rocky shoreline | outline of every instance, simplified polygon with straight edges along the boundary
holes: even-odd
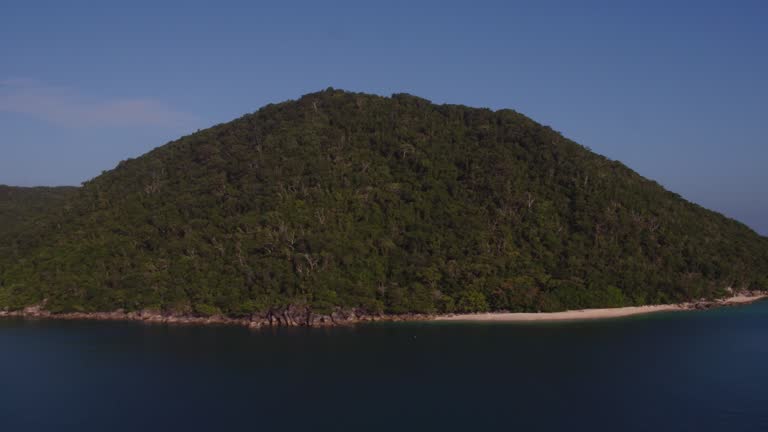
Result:
[[[679,304],[685,310],[703,310],[716,308],[740,306],[741,305],[749,304],[768,298],[768,293],[761,291],[742,291],[730,297],[712,300],[702,300]]]
[[[220,315],[206,317],[165,313],[149,310],[127,312],[120,310],[109,312],[88,312],[54,313],[45,310],[40,306],[32,306],[16,311],[0,310],[0,318],[11,317],[34,319],[121,321],[132,321],[153,324],[206,325],[232,325],[255,329],[273,327],[322,327],[345,326],[365,323],[445,320],[450,321],[525,321],[534,320],[538,321],[557,320],[557,315],[575,312],[580,313],[606,311],[619,311],[623,309],[645,309],[636,313],[648,313],[658,311],[675,311],[698,310],[744,305],[766,298],[768,294],[761,292],[745,292],[731,298],[708,300],[701,300],[679,304],[642,306],[611,309],[588,309],[580,311],[572,311],[545,313],[509,313],[501,312],[482,314],[406,314],[399,315],[372,314],[360,309],[339,309],[329,314],[319,314],[304,306],[288,306],[244,317],[236,318]],[[530,316],[536,319],[504,319],[504,316]],[[604,317],[623,316],[623,314],[606,314]]]
[[[54,313],[45,310],[38,306],[33,306],[15,311],[0,311],[0,317],[14,317],[38,319],[83,320],[116,321],[131,321],[160,324],[219,325],[229,325],[240,326],[255,329],[267,327],[330,327],[375,322],[422,321],[433,319],[434,315],[414,314],[395,315],[377,314],[371,314],[359,309],[353,309],[347,310],[339,309],[329,314],[322,314],[314,313],[308,307],[290,306],[244,317],[236,318],[220,315],[206,317],[166,313],[150,310],[127,312],[120,310],[109,312],[88,312]]]

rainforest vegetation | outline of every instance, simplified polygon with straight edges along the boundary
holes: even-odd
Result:
[[[135,159],[127,160],[76,189],[0,193],[0,310],[40,304],[52,312],[150,309],[181,314],[242,316],[286,305],[306,305],[319,312],[357,307],[375,313],[509,311],[539,311],[663,303],[726,295],[726,289],[768,289],[768,240],[742,224],[689,202],[619,163],[599,155],[516,112],[436,104],[404,93],[383,97],[328,89],[296,100],[266,106],[256,112],[173,141]]]
[[[16,187],[0,185],[0,237],[21,231],[23,225],[32,223],[39,217],[49,211],[63,205],[76,194],[77,188],[73,187]]]

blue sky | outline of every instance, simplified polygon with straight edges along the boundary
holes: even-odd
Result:
[[[516,109],[607,156],[620,161],[691,200],[740,220],[768,235],[768,108],[768,2],[751,1],[639,2],[554,1],[324,2],[317,1],[243,2],[44,2],[3,0],[0,23],[0,185],[75,185],[174,138],[253,111],[266,103],[284,101],[328,86],[387,95],[404,91],[441,103]]]

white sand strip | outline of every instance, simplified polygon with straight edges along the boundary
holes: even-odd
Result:
[[[510,322],[543,321],[580,320],[615,318],[656,312],[690,310],[697,309],[702,306],[711,307],[750,303],[764,298],[768,295],[764,294],[750,295],[741,294],[729,298],[712,301],[705,301],[678,304],[623,307],[619,308],[590,309],[543,313],[491,313],[463,314],[440,316],[434,319],[440,321],[505,321]]]

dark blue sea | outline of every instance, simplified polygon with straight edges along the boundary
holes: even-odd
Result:
[[[666,313],[602,321],[549,324],[497,324],[433,323],[379,324],[351,328],[251,330],[241,328],[150,325],[127,323],[0,319],[0,431],[194,431],[199,430],[276,431],[454,431],[502,430],[507,431],[768,431],[768,301],[742,307],[696,312]]]

